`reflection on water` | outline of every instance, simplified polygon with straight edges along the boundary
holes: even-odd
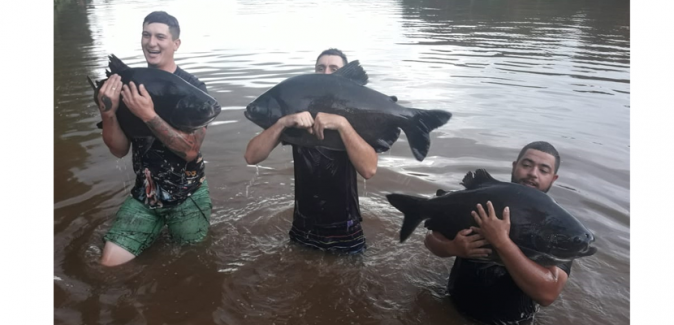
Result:
[[[423,248],[424,231],[420,228],[402,245],[397,240],[402,215],[384,199],[390,191],[432,196],[438,188],[454,191],[467,171],[485,167],[496,179],[509,180],[510,164],[524,144],[538,139],[552,142],[562,154],[560,177],[549,194],[596,233],[598,254],[577,261],[561,297],[537,316],[541,324],[624,324],[629,322],[630,176],[629,165],[630,33],[628,1],[441,1],[423,0],[335,1],[319,5],[309,1],[165,1],[158,7],[156,3],[130,0],[65,1],[55,9],[54,190],[54,258],[55,320],[56,324],[159,323],[204,324],[371,324],[468,323],[443,296],[452,260],[434,257]],[[291,76],[310,72],[318,52],[329,47],[340,47],[351,60],[359,59],[370,77],[369,87],[397,98],[403,106],[452,111],[451,121],[433,133],[428,157],[420,163],[412,157],[404,133],[390,151],[380,154],[377,175],[358,184],[368,249],[363,256],[335,257],[288,243],[294,188],[291,148],[278,146],[259,166],[247,166],[242,156],[248,141],[261,130],[243,117],[243,107],[267,89]],[[166,232],[142,257],[111,271],[97,265],[105,234],[134,180],[129,156],[118,160],[108,152],[95,125],[100,118],[85,77],[103,78],[108,55],[113,53],[133,67],[145,64],[139,45],[143,16],[154,10],[165,10],[180,19],[182,44],[176,58],[179,65],[203,80],[224,109],[209,129],[202,148],[214,206],[209,237],[204,243],[182,248],[171,245]]]

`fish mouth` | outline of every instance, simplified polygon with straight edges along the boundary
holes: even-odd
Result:
[[[259,118],[260,117],[258,113],[257,115],[256,109],[256,105],[252,104],[247,105],[244,111],[244,113],[245,117],[251,121],[256,122]],[[255,113],[255,114],[253,113],[254,111]]]
[[[578,256],[580,257],[584,257],[593,255],[597,252],[597,248],[593,246],[588,246],[588,248],[583,251],[579,252]]]
[[[591,244],[596,240],[592,233],[585,233],[585,234],[574,236],[568,236],[560,234],[554,235],[548,238],[551,245],[550,253],[561,258],[573,258],[593,255],[598,249]]]
[[[266,129],[269,126],[261,120],[254,117],[248,110],[244,111],[244,116],[250,121]]]

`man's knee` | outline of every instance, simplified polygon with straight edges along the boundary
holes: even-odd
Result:
[[[123,248],[113,242],[107,241],[104,248],[100,261],[99,261],[101,265],[109,267],[117,266],[126,263],[135,258],[135,255]]]

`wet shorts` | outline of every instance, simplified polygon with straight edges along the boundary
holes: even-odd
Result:
[[[343,227],[312,227],[312,229],[304,228],[294,222],[289,233],[291,241],[297,242],[303,245],[339,254],[356,254],[364,252],[366,248],[366,240],[360,222],[356,222],[350,221]]]
[[[208,230],[212,205],[207,184],[205,181],[200,188],[178,206],[172,207],[151,209],[131,196],[127,198],[118,211],[114,223],[103,239],[114,243],[136,256],[149,247],[160,234],[163,227],[167,224],[172,240],[181,245],[199,242],[206,238]]]

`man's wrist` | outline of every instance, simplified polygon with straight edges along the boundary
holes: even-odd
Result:
[[[103,119],[104,120],[116,119],[116,109],[114,112],[113,110],[105,111],[100,110],[101,115]]]
[[[156,118],[158,116],[154,110],[151,114],[145,115],[142,117],[140,117],[143,122],[146,123],[147,123]]]
[[[351,126],[347,119],[345,117],[341,116],[339,117],[341,117],[340,121],[337,126],[337,131],[342,132],[346,130]]]
[[[280,127],[283,129],[287,128],[286,121],[286,116],[279,118],[276,123]]]
[[[506,238],[500,238],[497,240],[491,243],[493,247],[497,250],[501,251],[506,250],[512,245],[515,243],[511,241],[509,237],[504,237]]]

